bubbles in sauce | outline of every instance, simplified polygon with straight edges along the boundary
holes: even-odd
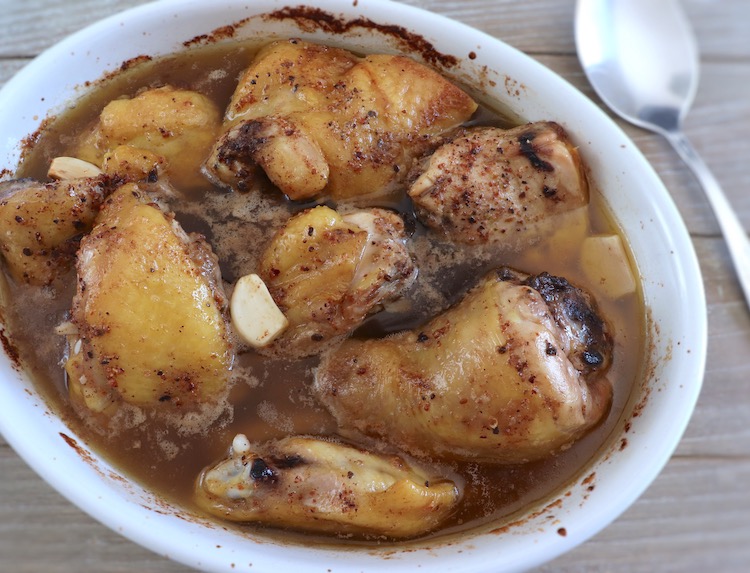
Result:
[[[567,277],[574,284],[591,289],[614,334],[614,359],[609,376],[615,392],[613,407],[606,421],[566,451],[538,462],[514,466],[496,466],[462,462],[448,464],[466,486],[461,507],[438,535],[489,522],[496,522],[551,494],[573,479],[603,443],[620,414],[641,367],[643,350],[643,304],[637,292],[614,300],[597,295],[596,286],[588,284],[579,259],[581,242],[590,235],[618,233],[594,189],[589,206],[560,224],[556,235],[527,248],[459,246],[438,239],[416,222],[408,200],[395,199],[377,204],[400,211],[414,231],[408,245],[420,274],[415,286],[399,301],[369,319],[354,335],[361,337],[378,336],[419,325],[457,301],[485,272],[505,264],[533,274],[544,271]],[[102,435],[85,427],[69,407],[61,362],[66,351],[63,337],[54,334],[55,327],[65,320],[75,289],[74,272],[51,287],[11,286],[14,303],[8,310],[13,339],[41,389],[58,411],[86,437],[89,444],[132,478],[180,505],[192,508],[191,495],[194,481],[202,468],[223,456],[236,433],[243,433],[256,443],[293,434],[333,435],[338,431],[332,418],[312,396],[308,387],[317,359],[291,362],[264,358],[247,349],[237,356],[233,370],[234,386],[215,423],[204,429],[200,415],[185,418],[183,427],[176,427],[134,407],[123,411],[119,432]],[[51,158],[71,154],[82,134],[108,102],[146,87],[167,85],[200,91],[224,110],[234,89],[238,75],[249,63],[258,46],[234,43],[193,49],[187,53],[138,65],[105,81],[46,127],[16,175],[44,180]],[[185,230],[204,234],[218,256],[227,290],[240,276],[254,272],[259,253],[275,231],[294,213],[310,205],[289,203],[265,181],[258,181],[257,188],[249,193],[226,192],[210,186],[191,190],[186,199],[171,205]],[[507,125],[503,117],[484,104],[471,123]]]

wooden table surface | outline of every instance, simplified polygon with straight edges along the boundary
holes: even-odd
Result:
[[[540,569],[546,571],[725,573],[750,571],[750,316],[738,288],[718,227],[696,182],[663,139],[619,121],[657,170],[676,201],[690,232],[701,263],[708,300],[709,350],[703,390],[691,422],[673,458],[647,492],[611,526],[575,550]],[[82,573],[149,572],[185,572],[189,569],[154,554],[115,534],[71,505],[31,471],[0,437],[0,572],[77,572]],[[700,88],[685,127],[688,136],[715,173],[747,229],[750,225],[750,2],[746,0],[682,0],[700,43],[702,70]],[[574,0],[406,0],[408,4],[417,5],[467,23],[509,43],[542,62],[598,101],[587,83],[576,57],[573,36]],[[144,0],[0,0],[0,86],[44,48],[98,19],[139,4]]]

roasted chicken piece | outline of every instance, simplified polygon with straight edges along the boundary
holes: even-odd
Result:
[[[256,522],[306,531],[335,533],[341,535],[362,534],[399,538],[412,537],[428,532],[436,527],[450,515],[460,498],[459,490],[454,482],[410,463],[401,456],[371,453],[339,442],[311,437],[291,437],[257,446],[251,445],[241,433],[234,439],[229,457],[204,470],[196,484],[195,499],[206,512],[221,518],[239,522]]]
[[[291,199],[298,200],[326,194],[336,198],[353,197],[387,190],[404,178],[413,159],[434,147],[436,137],[458,126],[472,115],[477,105],[467,94],[432,70],[404,56],[390,55],[357,56],[345,50],[293,40],[275,42],[262,49],[241,78],[225,115],[223,132],[206,164],[207,172],[219,183],[241,190],[250,188],[259,166],[275,185]]]
[[[105,154],[102,161],[102,170],[110,176],[126,181],[156,183],[164,171],[166,159],[162,156],[152,152],[129,145],[120,145]]]
[[[68,376],[69,390],[74,403],[96,414],[113,415],[121,402],[136,406],[179,412],[195,411],[215,405],[227,393],[232,356],[225,313],[226,302],[218,271],[218,261],[200,235],[187,235],[172,217],[163,213],[137,185],[131,183],[121,187],[107,199],[91,233],[82,239],[77,261],[78,282],[71,313],[71,324],[64,328],[70,338],[70,355],[65,366]]]
[[[327,406],[343,429],[355,430],[384,439],[409,453],[499,463],[518,463],[538,459],[567,446],[603,419],[609,408],[612,387],[604,376],[611,359],[612,340],[589,295],[570,285],[565,279],[548,275],[527,276],[505,268],[486,277],[460,303],[418,329],[402,332],[380,340],[349,340],[324,355],[315,376],[314,390],[321,402]]]
[[[395,299],[413,283],[417,271],[404,244],[405,236],[403,221],[397,213],[377,208],[358,211],[342,215],[324,205],[296,214],[274,237],[260,259],[258,273],[267,286],[271,296],[288,320],[289,326],[274,342],[260,351],[286,357],[298,357],[316,354],[335,341],[348,334],[383,303]]]
[[[537,122],[506,130],[493,127],[479,127],[467,129],[454,139],[438,148],[433,154],[421,162],[411,178],[416,177],[408,191],[416,208],[417,217],[426,225],[454,241],[465,243],[505,242],[514,245],[555,229],[555,215],[578,208],[588,203],[588,185],[579,155],[562,128],[554,122]]]
[[[31,179],[12,180],[0,183],[0,248],[9,271],[15,280],[38,285],[50,284],[60,273],[67,271],[72,265],[80,236],[91,229],[100,206],[111,187],[111,180],[105,176],[88,177],[42,183]]]
[[[164,86],[143,91],[131,98],[115,99],[105,106],[91,131],[83,135],[77,153],[78,157],[105,168],[115,152],[115,164],[121,165],[120,160],[123,156],[131,155],[129,162],[136,165],[146,163],[156,168],[162,165],[171,182],[178,188],[194,188],[206,184],[200,168],[216,138],[221,125],[221,112],[211,100],[198,92],[180,89],[170,86]],[[115,151],[121,146],[129,146],[131,150],[120,150],[118,159]]]

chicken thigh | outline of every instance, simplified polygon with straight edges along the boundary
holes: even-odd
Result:
[[[96,123],[88,133],[84,134],[77,153],[78,157],[105,168],[115,154],[115,163],[121,163],[116,156],[129,155],[142,163],[144,155],[153,168],[160,167],[178,188],[195,188],[206,184],[199,166],[204,162],[220,128],[221,122],[221,113],[212,101],[198,92],[176,88],[172,86],[163,86],[142,91],[131,98],[116,99],[105,106]]]
[[[221,401],[227,393],[232,356],[225,313],[226,302],[217,269],[217,260],[200,235],[188,236],[174,219],[164,213],[134,184],[127,184],[115,191],[106,201],[92,232],[82,239],[77,261],[78,283],[71,314],[70,353],[66,366],[70,394],[75,404],[94,414],[112,415],[121,402],[140,407],[177,412],[196,411]]]
[[[451,141],[443,145],[422,162],[411,178],[417,177],[407,191],[416,208],[417,216],[424,224],[456,242],[467,243],[505,242],[514,246],[555,229],[555,215],[573,210],[588,203],[588,186],[579,155],[561,127],[553,122],[537,122],[507,130],[491,127],[470,128]]]
[[[501,463],[518,463],[539,459],[570,444],[603,419],[610,405],[611,384],[603,377],[611,358],[612,342],[606,327],[588,296],[561,278],[544,274],[530,277],[505,268],[486,277],[460,303],[418,329],[402,332],[380,340],[348,340],[323,356],[314,381],[314,392],[345,430],[355,430],[386,440],[412,454]]]
[[[39,285],[48,284],[71,267],[80,236],[91,229],[100,206],[111,187],[111,181],[106,175],[45,183],[29,179],[14,180],[0,183],[0,248],[9,271],[16,281]]]
[[[260,351],[290,358],[316,354],[353,330],[382,303],[395,299],[410,286],[416,277],[417,271],[404,244],[405,236],[403,221],[397,213],[377,208],[358,211],[342,215],[328,207],[318,206],[295,215],[275,236],[261,258],[259,273],[274,300],[288,320],[289,326],[272,344]]]
[[[256,522],[305,531],[330,532],[340,535],[363,534],[397,538],[412,537],[432,530],[450,515],[460,498],[459,490],[454,482],[409,463],[401,456],[372,453],[338,442],[311,437],[291,437],[253,447],[241,433],[234,440],[229,457],[204,470],[196,484],[195,499],[205,511],[220,518],[240,522]]]
[[[241,78],[225,115],[223,132],[205,166],[208,173],[219,183],[241,190],[251,187],[253,177],[259,166],[277,187],[291,199],[298,200],[326,194],[336,198],[352,197],[386,191],[404,178],[413,159],[435,146],[435,138],[470,118],[477,106],[467,94],[432,70],[404,56],[392,55],[374,55],[359,57],[345,50],[293,40],[275,42],[262,49]]]

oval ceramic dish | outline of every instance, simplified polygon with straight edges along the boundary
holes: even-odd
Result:
[[[294,18],[283,2],[268,0],[180,0],[148,4],[97,23],[51,48],[18,73],[0,92],[0,170],[15,171],[24,138],[39,128],[41,120],[63,109],[85,86],[137,56],[168,54],[210,39],[220,42],[246,38],[301,37],[363,51],[405,51],[473,89],[483,100],[494,102],[529,121],[548,119],[559,121],[579,147],[594,181],[628,240],[640,274],[649,323],[647,364],[623,415],[602,451],[582,469],[577,480],[513,521],[436,540],[362,548],[309,547],[272,540],[259,533],[227,529],[159,499],[109,466],[48,408],[30,380],[4,352],[0,356],[0,432],[29,465],[74,504],[114,530],[164,556],[205,571],[281,571],[343,573],[381,570],[385,564],[392,573],[412,570],[491,572],[521,571],[543,563],[582,543],[620,515],[652,482],[672,454],[688,422],[701,388],[706,352],[706,309],[700,273],[689,236],[667,191],[636,147],[597,106],[551,71],[503,42],[456,22],[418,9],[384,0],[318,0],[304,19]]]

